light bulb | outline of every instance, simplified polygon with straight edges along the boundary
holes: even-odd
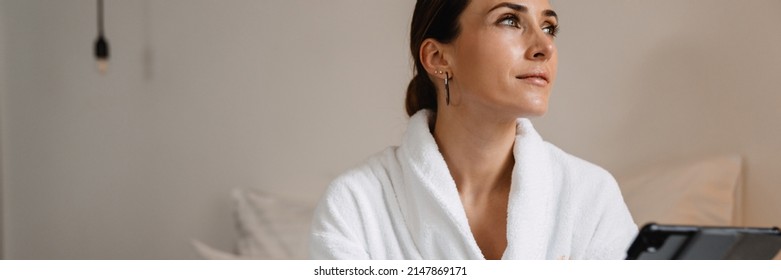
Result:
[[[106,59],[97,59],[96,64],[97,69],[100,74],[106,74],[108,69],[108,60]]]
[[[95,55],[97,62],[97,66],[96,64],[98,70],[101,74],[105,74],[108,70],[109,48],[108,42],[107,42],[102,34],[100,34],[97,39],[95,43],[95,49],[94,47]]]

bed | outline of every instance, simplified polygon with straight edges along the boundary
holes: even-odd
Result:
[[[742,161],[740,155],[722,155],[677,162],[669,162],[641,168],[616,177],[625,200],[636,223],[639,227],[650,222],[669,224],[713,226],[738,226],[742,224]],[[314,205],[284,198],[255,189],[235,189],[231,195],[235,205],[235,223],[239,236],[233,252],[228,252],[216,249],[197,240],[191,241],[194,247],[203,258],[210,259],[307,259],[308,232]]]

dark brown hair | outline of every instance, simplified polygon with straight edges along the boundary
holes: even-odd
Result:
[[[433,83],[429,78],[420,58],[420,49],[424,40],[431,38],[441,43],[446,44],[451,42],[458,36],[460,29],[458,22],[459,17],[468,4],[470,0],[418,0],[416,4],[412,19],[410,37],[410,46],[415,65],[413,72],[413,77],[408,87],[405,103],[407,114],[411,116],[421,109],[437,110],[437,102],[436,89]]]

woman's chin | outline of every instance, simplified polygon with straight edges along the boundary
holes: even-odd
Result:
[[[527,118],[540,117],[546,114],[548,110],[548,102],[547,98],[541,98],[539,99],[528,100],[521,104],[517,104],[514,109],[515,113],[518,117]]]
[[[529,108],[520,112],[519,117],[524,118],[533,118],[540,117],[544,116],[547,112],[548,109],[547,106],[541,106],[543,107],[539,107]]]

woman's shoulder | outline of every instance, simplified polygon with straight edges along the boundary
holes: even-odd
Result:
[[[596,183],[590,185],[606,187],[617,188],[617,184],[612,174],[604,168],[565,151],[551,143],[546,142],[553,167],[560,175],[565,177],[572,181],[589,182]]]
[[[367,233],[362,232],[356,225],[377,222],[373,220],[388,216],[388,208],[385,201],[385,192],[388,187],[386,179],[387,173],[383,164],[395,149],[391,147],[370,157],[361,164],[349,169],[331,181],[315,209],[312,232],[316,234],[324,234],[336,230],[350,233],[351,238],[356,238],[360,241]]]
[[[393,215],[393,195],[389,195],[391,191],[390,178],[394,169],[392,164],[395,159],[396,147],[390,147],[368,158],[362,163],[344,172],[331,181],[314,212],[314,217],[311,230],[310,241],[312,245],[311,253],[314,258],[343,259],[359,259],[370,258],[375,253],[372,249],[377,240],[383,240],[393,233],[378,232],[379,227],[390,229],[392,224],[397,223],[398,217]]]
[[[339,175],[329,184],[324,198],[339,196],[363,196],[375,194],[381,191],[384,182],[388,180],[391,175],[389,165],[395,161],[395,152],[398,147],[389,147],[369,157],[360,164],[349,169]]]
[[[637,228],[625,203],[618,184],[613,176],[605,169],[600,166],[568,153],[548,142],[553,165],[558,166],[559,171],[555,177],[562,188],[562,197],[567,201],[566,205],[578,213],[588,213],[577,217],[581,226],[588,224],[593,225],[594,237],[587,238],[595,244],[590,246],[589,252],[586,258],[621,258],[626,249],[623,244],[628,244],[636,234]]]

